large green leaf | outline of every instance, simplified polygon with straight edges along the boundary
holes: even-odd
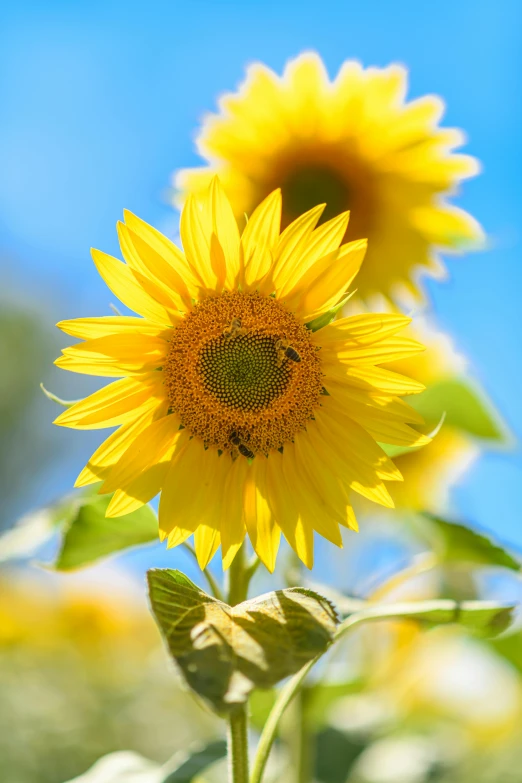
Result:
[[[424,418],[428,424],[436,424],[444,413],[446,423],[477,437],[497,441],[507,441],[507,434],[497,413],[492,405],[478,386],[463,378],[449,378],[432,385],[420,394],[409,397],[408,401]]]
[[[336,639],[341,638],[350,628],[361,623],[391,619],[408,619],[432,626],[444,624],[459,624],[479,636],[489,637],[497,635],[507,629],[513,621],[514,606],[486,601],[463,601],[459,602],[449,599],[436,599],[432,600],[378,605],[367,604],[367,606],[349,617],[340,625],[336,633]]]
[[[301,588],[292,588],[269,593],[232,607],[208,595],[178,571],[155,569],[148,572],[150,598],[153,612],[171,653],[178,664],[189,686],[222,714],[245,702],[254,687],[269,688],[326,650],[332,641],[337,623],[337,616],[330,603],[315,592]]]
[[[416,527],[425,537],[441,563],[458,563],[472,565],[486,565],[503,567],[520,572],[522,563],[521,559],[487,535],[479,532],[466,525],[448,521],[436,516],[424,514],[419,521],[420,525]]]
[[[87,565],[101,558],[130,547],[148,543],[158,539],[158,524],[156,515],[150,506],[146,505],[131,513],[119,518],[108,518],[104,516],[112,496],[105,495],[87,498],[78,505],[69,519],[58,556],[53,566],[58,570],[70,570]]]

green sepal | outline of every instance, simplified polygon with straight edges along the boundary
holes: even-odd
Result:
[[[331,323],[353,295],[354,295],[355,291],[349,294],[345,297],[339,303],[329,310],[309,322],[305,324],[306,328],[313,332],[320,330]]]

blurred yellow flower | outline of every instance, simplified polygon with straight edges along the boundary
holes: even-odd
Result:
[[[180,219],[184,253],[154,229],[128,212],[118,228],[124,263],[95,249],[92,257],[111,291],[143,318],[116,316],[61,322],[60,329],[85,341],[65,349],[56,364],[69,371],[121,378],[63,412],[55,423],[78,429],[120,426],[101,446],[78,478],[77,486],[103,481],[100,493],[114,492],[107,515],[123,516],[161,493],[159,509],[160,536],[174,547],[193,534],[200,567],[205,567],[221,544],[224,567],[228,567],[247,534],[268,569],[274,569],[281,531],[307,567],[312,567],[314,531],[341,547],[340,525],[357,528],[348,490],[387,506],[394,505],[382,480],[400,481],[401,475],[376,441],[405,445],[423,445],[428,439],[408,425],[423,419],[398,396],[422,392],[423,384],[377,366],[424,350],[422,344],[397,334],[411,320],[400,314],[365,314],[324,325],[316,320],[342,300],[359,269],[367,246],[363,240],[340,245],[349,220],[346,212],[316,228],[323,207],[315,207],[280,232],[282,197],[277,189],[252,213],[242,236],[217,177],[200,198],[189,197]]]
[[[369,238],[369,249],[358,279],[358,292],[363,298],[375,291],[394,296],[408,293],[420,296],[417,270],[439,277],[444,271],[436,250],[460,250],[481,243],[483,236],[480,226],[469,214],[446,202],[460,181],[477,173],[478,162],[470,156],[452,152],[465,142],[462,132],[437,126],[444,109],[442,99],[428,95],[406,103],[407,71],[399,65],[363,69],[358,62],[346,61],[334,80],[330,81],[319,55],[305,52],[288,63],[281,78],[261,63],[250,65],[245,81],[236,93],[226,94],[219,101],[220,113],[207,116],[197,139],[198,152],[209,162],[205,167],[179,171],[174,180],[178,202],[206,188],[211,177],[218,172],[238,220],[251,213],[256,204],[277,187],[282,187],[284,204],[283,227],[318,203],[326,203],[323,221],[351,209],[351,218],[345,239]]]

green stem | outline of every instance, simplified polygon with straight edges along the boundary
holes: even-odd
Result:
[[[227,744],[229,767],[229,783],[248,783],[249,771],[248,744],[248,702],[230,713],[228,720]],[[250,578],[245,565],[245,545],[243,545],[237,553],[230,567],[228,577],[228,602],[231,607],[246,600]]]
[[[297,693],[301,685],[309,672],[320,656],[317,656],[292,677],[282,689],[269,715],[260,738],[253,767],[250,783],[261,783],[263,775],[273,742],[275,738],[280,721],[286,709]]]
[[[227,738],[228,750],[229,778],[229,783],[248,783],[248,729],[247,704],[235,710],[229,717]]]

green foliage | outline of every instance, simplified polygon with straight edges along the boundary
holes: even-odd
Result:
[[[254,688],[270,688],[282,679],[302,668],[305,664],[325,651],[332,641],[337,623],[336,613],[328,601],[312,591],[301,588],[293,588],[272,592],[232,607],[208,595],[178,571],[154,569],[148,573],[150,598],[153,612],[171,653],[178,664],[189,686],[218,712],[225,713],[244,703]]]
[[[457,563],[471,565],[483,565],[498,566],[517,571],[521,570],[522,561],[490,537],[476,531],[465,525],[448,521],[436,516],[425,514],[420,521],[420,530],[428,540],[440,563]]]
[[[200,773],[216,762],[225,757],[226,753],[226,744],[224,740],[216,740],[204,746],[198,746],[187,753],[178,754],[164,765],[161,766],[132,751],[121,751],[108,754],[100,759],[84,774],[67,783],[195,783],[196,779],[201,782]]]
[[[364,622],[391,619],[408,619],[431,626],[457,623],[476,635],[484,637],[490,637],[501,633],[509,627],[513,620],[514,606],[485,601],[465,601],[459,602],[449,599],[437,599],[424,601],[368,606],[352,615],[340,625],[336,633],[336,638],[341,638],[351,627]]]
[[[430,386],[420,394],[411,396],[408,401],[424,418],[428,424],[436,424],[444,413],[446,423],[479,438],[497,441],[506,441],[506,433],[497,413],[482,391],[467,380],[460,378],[449,378]]]
[[[158,539],[158,524],[156,515],[150,506],[145,505],[121,518],[108,518],[104,516],[112,496],[107,495],[84,498],[83,502],[78,503],[67,520],[65,532],[59,553],[54,566],[57,570],[66,571],[87,565],[101,558],[130,547],[151,542]]]

